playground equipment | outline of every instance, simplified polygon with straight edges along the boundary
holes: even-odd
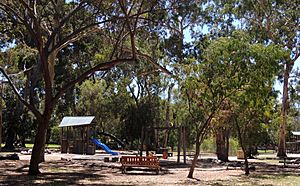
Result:
[[[95,138],[92,138],[91,140],[96,146],[101,148],[107,152],[108,153],[112,155],[118,155],[118,153],[111,150],[107,145],[103,143],[99,140]]]
[[[60,127],[62,128],[61,135],[61,153],[65,153],[86,154],[91,155],[95,154],[95,145],[90,139],[92,135],[94,130],[93,128],[93,124],[94,116],[90,116],[86,117],[80,116],[82,117],[64,117],[59,126]]]
[[[177,130],[178,139],[177,150],[177,163],[180,163],[180,160],[181,146],[183,150],[183,163],[186,164],[186,146],[187,142],[186,137],[186,128],[183,126],[176,126],[174,125],[170,127],[142,127],[141,135],[140,152],[140,156],[144,155],[143,154],[144,147],[145,147],[146,155],[147,157],[149,154],[149,144],[150,142],[149,135],[148,135],[151,130],[155,130],[159,131],[164,130]],[[159,149],[163,152],[163,158],[167,158],[169,153],[168,152],[168,148],[164,147]]]
[[[107,152],[113,155],[118,155],[118,153],[112,151],[107,145],[103,143],[98,139],[94,138],[96,133],[94,127],[94,123],[93,121],[95,117],[93,116],[79,116],[73,117],[67,116],[69,117],[64,117],[59,126],[62,130],[61,131],[61,153],[67,153],[84,154],[91,155],[95,154],[96,146],[102,148]],[[106,132],[98,132],[98,134],[105,135],[110,137],[114,139],[119,144],[124,148],[125,144],[120,140],[113,135]]]
[[[107,132],[98,132],[98,135],[102,135],[107,136],[113,139],[113,141],[114,139],[116,143],[117,142],[124,150],[126,146],[120,139],[119,139],[115,136]]]

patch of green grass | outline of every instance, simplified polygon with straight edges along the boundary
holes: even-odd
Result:
[[[273,154],[274,152],[274,150],[258,150],[258,153],[261,154]]]
[[[51,149],[59,149],[60,147],[60,145],[58,144],[46,144],[46,148]],[[26,148],[33,148],[33,145],[35,144],[28,143],[24,145],[26,145]],[[6,144],[2,144],[1,147],[4,147],[5,145]]]
[[[60,148],[60,145],[56,144],[46,144],[46,148],[51,149],[56,149]],[[26,144],[26,147],[29,148],[33,148],[33,145],[35,144]]]
[[[47,144],[46,147],[50,149],[59,149],[60,147],[60,145],[58,144]]]

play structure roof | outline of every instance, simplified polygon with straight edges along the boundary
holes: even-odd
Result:
[[[96,117],[92,116],[77,116],[75,117],[68,116],[64,117],[59,126],[59,127],[76,126],[87,125],[91,124],[93,120]]]
[[[292,134],[296,136],[300,136],[300,131],[292,131]]]

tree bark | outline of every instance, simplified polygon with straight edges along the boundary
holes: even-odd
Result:
[[[183,146],[183,161],[185,165],[186,163],[186,128],[184,127],[182,128],[183,132],[182,138]]]
[[[168,89],[168,95],[166,105],[166,121],[165,125],[166,127],[170,127],[170,107],[171,93],[172,89],[174,85],[175,84],[171,84]],[[166,131],[165,129],[165,134],[163,147],[166,148],[168,144],[168,140],[170,131],[168,128]]]
[[[196,151],[193,159],[192,164],[190,168],[189,175],[188,173],[188,178],[193,178],[194,169],[195,169],[199,155],[200,155],[200,144],[201,146],[200,139],[200,134],[198,131],[196,138]]]
[[[5,145],[3,148],[7,150],[13,150],[14,148],[15,135],[16,133],[14,127],[10,125],[14,125],[14,124],[10,122],[9,127],[7,131],[7,135]]]
[[[235,119],[235,123],[237,131],[239,142],[241,146],[242,150],[244,154],[245,167],[244,172],[245,170],[245,175],[247,175],[247,177],[250,173],[249,169],[249,165],[248,161],[247,152],[243,142],[242,134],[239,124],[238,126],[238,122],[236,118]]]
[[[49,125],[49,121],[50,121],[49,117],[46,117],[39,121],[39,123],[37,131],[31,157],[29,169],[29,175],[36,175],[40,173],[39,168],[39,164],[41,161],[41,153],[44,153],[43,148],[44,150],[45,144],[47,129]]]
[[[247,177],[250,173],[249,169],[249,165],[248,160],[247,153],[243,145],[240,146],[242,146],[242,150],[244,154],[245,168],[244,172],[245,170],[245,175],[247,175]]]
[[[2,89],[2,84],[0,84],[0,96],[1,94],[0,101],[0,152],[2,149],[2,136],[3,138],[2,133],[2,129],[3,125],[2,120],[3,122],[2,113],[2,108],[3,110],[2,105],[2,95],[3,89],[2,91],[3,87]]]
[[[228,162],[228,149],[229,145],[228,140],[227,131],[223,129],[218,129],[218,131],[216,133],[216,148],[217,146],[216,152],[218,160],[220,160],[224,162]]]
[[[177,164],[181,163],[180,162],[180,158],[181,144],[181,134],[182,136],[181,131],[181,127],[178,127],[178,138],[177,153]]]
[[[290,71],[292,67],[288,61],[287,61],[285,65],[284,77],[283,88],[282,108],[281,117],[282,119],[280,124],[279,139],[278,148],[277,157],[286,157],[286,138],[285,140],[286,134],[287,115],[288,103],[288,87],[289,77]]]

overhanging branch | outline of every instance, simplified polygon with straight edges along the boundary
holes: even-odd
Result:
[[[92,68],[88,70],[81,74],[78,78],[71,81],[65,84],[58,92],[54,97],[52,101],[55,102],[57,102],[60,97],[71,87],[78,83],[82,82],[83,81],[95,72],[98,71],[103,71],[111,69],[113,67],[122,63],[131,62],[134,60],[130,58],[131,59],[119,59],[111,60],[111,61],[99,64]]]
[[[30,104],[25,100],[22,97],[19,93],[17,89],[11,80],[8,75],[2,67],[0,67],[0,71],[8,81],[9,86],[10,85],[13,90],[13,91],[20,101],[31,111],[32,111],[35,116],[39,119],[43,116],[42,115],[34,106]]]

